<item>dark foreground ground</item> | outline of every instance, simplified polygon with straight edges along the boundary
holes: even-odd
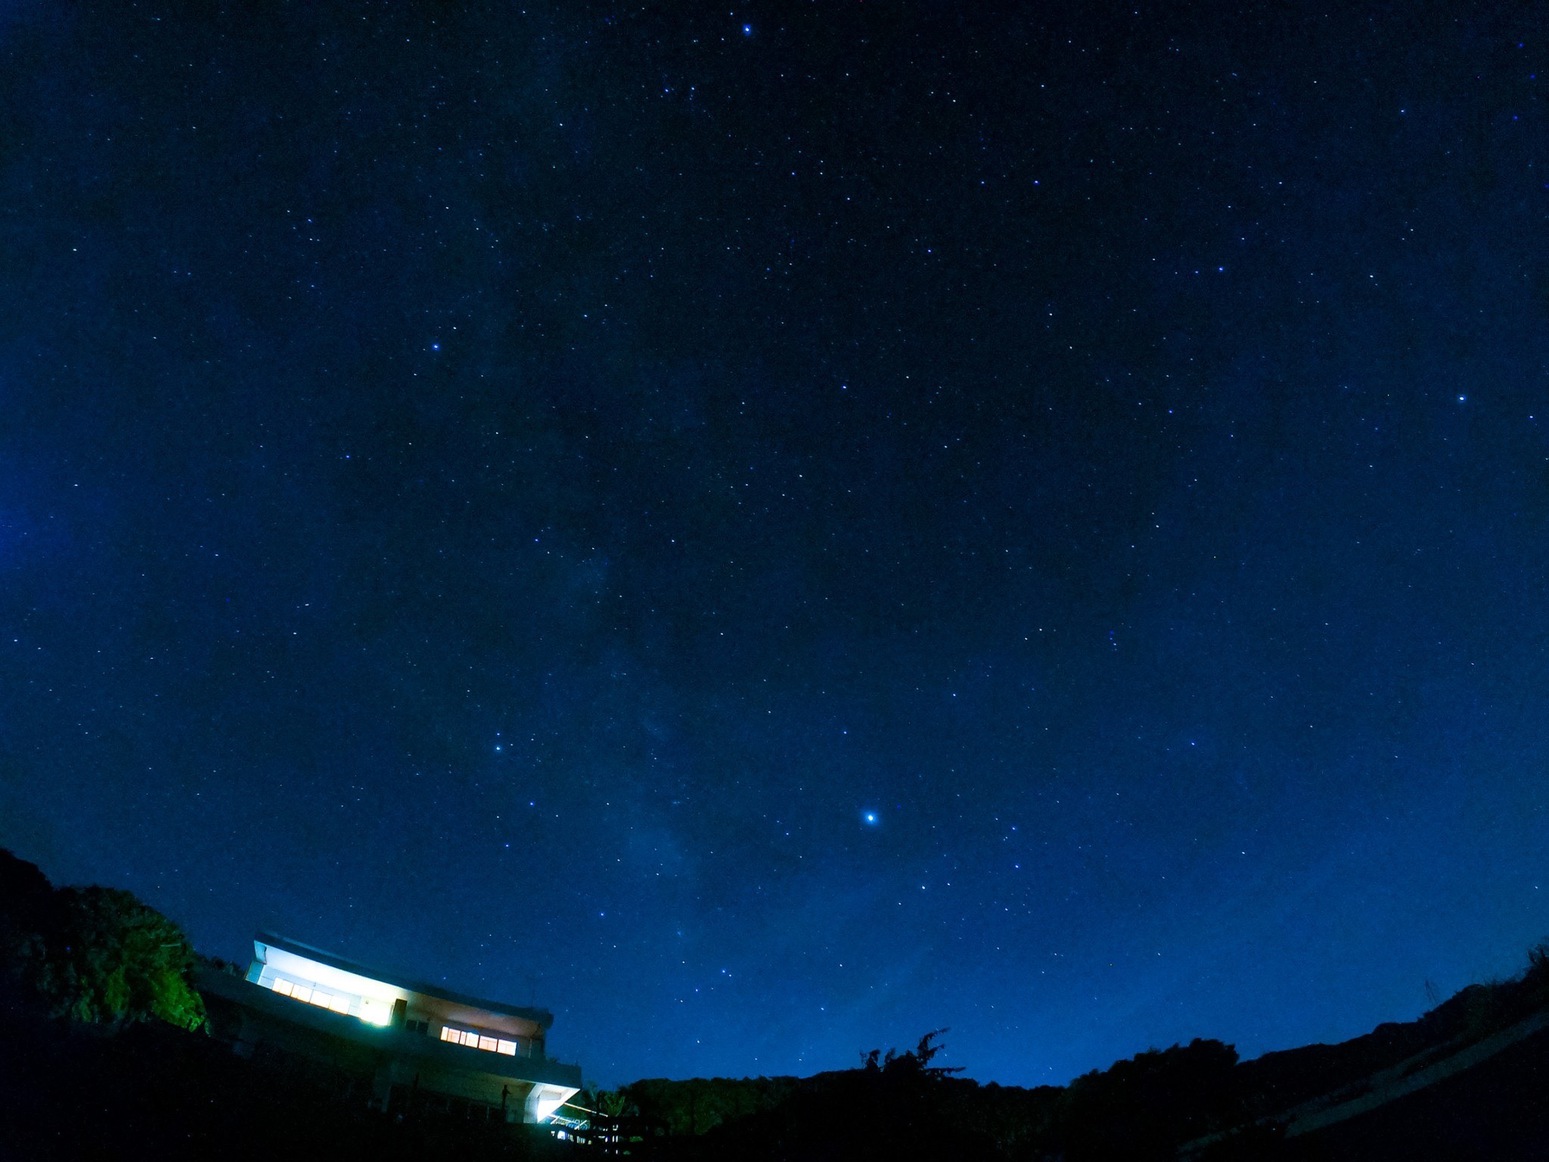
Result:
[[[530,1128],[394,1121],[365,1109],[357,1096],[341,1093],[320,1076],[297,1077],[239,1060],[217,1042],[164,1028],[138,1027],[114,1034],[13,1016],[0,1019],[0,1159],[152,1158],[287,1159],[580,1159],[605,1156],[602,1150],[569,1146]],[[1549,1030],[1439,1083],[1315,1133],[1284,1139],[1268,1132],[1223,1142],[1199,1159],[1264,1159],[1268,1162],[1549,1159]],[[869,1131],[854,1120],[833,1134],[789,1131],[777,1117],[726,1123],[707,1136],[638,1143],[633,1152],[643,1159],[926,1159],[1052,1159],[1062,1156],[1028,1140],[1021,1149],[997,1148],[971,1126],[921,1125],[911,1135]],[[1155,1144],[1112,1154],[1114,1158],[1172,1158],[1171,1147]]]
[[[321,1075],[296,1076],[240,1060],[218,1041],[164,1027],[138,1026],[110,1035],[89,1027],[0,1014],[0,1159],[272,1159],[276,1162],[368,1158],[382,1162],[416,1159],[540,1159],[578,1156],[533,1128],[398,1122],[374,1113]]]
[[[1285,1143],[1286,1159],[1367,1162],[1493,1160],[1549,1160],[1549,1033],[1541,1033],[1449,1079],[1340,1124]]]

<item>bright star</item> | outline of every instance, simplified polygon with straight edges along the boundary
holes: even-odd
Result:
[[[868,826],[874,827],[879,825],[880,821],[879,815],[874,811],[865,811],[862,816],[863,822]]]

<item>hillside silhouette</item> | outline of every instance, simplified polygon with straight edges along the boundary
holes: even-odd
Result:
[[[1349,1159],[1549,1157],[1549,948],[1533,949],[1523,972],[1511,980],[1469,986],[1413,1022],[1385,1024],[1352,1041],[1274,1052],[1242,1063],[1232,1047],[1209,1039],[1144,1052],[1061,1086],[1026,1088],[979,1083],[940,1063],[948,1030],[930,1031],[909,1050],[871,1051],[854,1068],[803,1078],[647,1079],[577,1100],[589,1123],[561,1142],[547,1128],[385,1115],[366,1106],[349,1077],[311,1064],[242,1060],[210,1032],[194,982],[197,957],[176,925],[126,892],[105,888],[55,888],[35,866],[0,850],[0,1139],[4,1157],[96,1157],[132,1152],[174,1157],[322,1156],[392,1158],[575,1158],[625,1155],[646,1159],[973,1159],[1044,1162],[1114,1159]]]

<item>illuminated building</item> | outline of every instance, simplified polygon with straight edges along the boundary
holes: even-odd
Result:
[[[362,1095],[377,1109],[400,1112],[434,1111],[479,1119],[542,1122],[581,1087],[580,1067],[549,1059],[544,1039],[554,1019],[549,1011],[474,998],[358,965],[327,952],[262,932],[254,939],[254,957],[245,977],[209,970],[199,981],[216,1034],[230,1040],[239,1054],[328,1076],[336,1086]]]

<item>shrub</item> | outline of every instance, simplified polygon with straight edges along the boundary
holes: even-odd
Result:
[[[201,1029],[205,1020],[203,1001],[191,985],[194,950],[179,926],[126,891],[99,887],[53,889],[35,866],[0,850],[0,961],[11,984],[51,1015],[89,1023],[119,1025],[156,1019],[184,1029]]]

